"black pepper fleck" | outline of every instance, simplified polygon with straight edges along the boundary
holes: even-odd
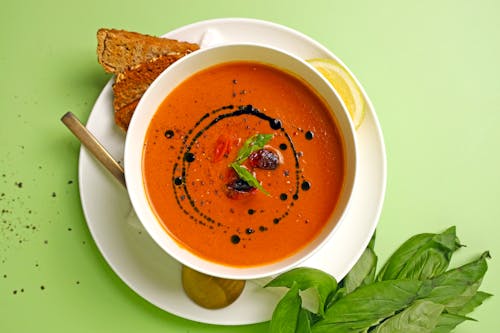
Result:
[[[249,215],[253,215],[255,212],[255,210],[253,209],[249,209],[248,212]]]
[[[287,148],[287,144],[283,143],[282,142],[279,146],[280,149],[282,150],[286,150]]]
[[[280,200],[285,201],[288,199],[288,195],[285,193],[281,193],[280,196]]]
[[[305,134],[305,138],[308,140],[312,140],[314,137],[314,133],[311,131],[307,131]]]

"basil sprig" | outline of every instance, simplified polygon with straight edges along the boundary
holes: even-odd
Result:
[[[238,152],[236,160],[232,163],[230,165],[241,179],[245,181],[251,186],[258,189],[264,193],[264,194],[269,195],[269,193],[262,187],[260,183],[247,168],[242,165],[246,160],[252,153],[261,149],[273,138],[273,134],[260,134],[260,133],[252,136],[245,141],[243,145]]]
[[[261,149],[273,138],[273,134],[256,134],[246,140],[243,145],[238,152],[235,163],[240,164],[244,162],[250,155],[252,153]]]
[[[492,295],[478,290],[486,272],[489,253],[485,252],[476,259],[462,266],[452,269],[448,269],[452,254],[461,247],[453,226],[439,234],[424,233],[410,238],[400,246],[382,267],[381,271],[376,275],[377,256],[374,251],[374,237],[350,272],[337,284],[332,276],[325,272],[310,268],[296,268],[275,278],[266,287],[287,287],[288,291],[275,308],[270,325],[269,333],[334,333],[355,332],[400,333],[416,332],[421,333],[449,333],[459,324],[472,318],[466,316]],[[310,311],[303,307],[300,291],[315,289],[318,307],[317,311]]]
[[[235,162],[234,162],[229,165],[235,170],[235,171],[240,178],[245,181],[251,186],[258,189],[267,195],[269,195],[269,193],[264,189],[260,183],[247,168]]]

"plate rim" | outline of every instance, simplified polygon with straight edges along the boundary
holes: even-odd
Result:
[[[226,23],[249,25],[264,25],[273,29],[279,29],[287,33],[290,33],[303,39],[330,56],[346,68],[360,87],[367,106],[367,113],[371,113],[373,120],[377,138],[380,140],[379,145],[381,156],[381,170],[382,185],[379,191],[380,194],[375,215],[368,234],[373,235],[380,218],[385,198],[387,183],[387,162],[385,145],[380,124],[375,112],[373,105],[364,88],[347,66],[340,59],[324,46],[310,37],[298,31],[283,25],[268,21],[250,18],[233,18],[218,18],[193,22],[170,31],[161,36],[167,37],[181,33],[204,25],[208,26]],[[227,325],[238,325],[253,324],[265,321],[269,319],[264,318],[258,321],[244,321],[231,319],[225,320],[201,320],[195,314],[187,315],[153,302],[136,289],[139,289],[129,281],[112,262],[98,241],[99,237],[94,234],[85,205],[84,201],[86,196],[82,185],[84,181],[82,169],[85,158],[85,154],[88,154],[82,145],[80,150],[78,167],[79,169],[79,187],[83,213],[88,227],[94,241],[100,253],[116,275],[131,289],[138,295],[157,307],[174,315],[187,319],[208,324]],[[92,114],[97,103],[103,96],[110,87],[114,78],[111,78],[103,88],[90,113],[87,123],[92,121]],[[347,268],[339,275],[345,276],[359,258],[364,250],[370,239],[369,238],[364,241],[364,246],[360,248],[353,261],[352,266]]]

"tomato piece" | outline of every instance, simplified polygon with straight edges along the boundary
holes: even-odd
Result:
[[[212,162],[216,163],[220,161],[224,158],[227,158],[231,150],[232,146],[232,142],[233,140],[227,135],[224,134],[220,135],[216,141],[215,146]]]

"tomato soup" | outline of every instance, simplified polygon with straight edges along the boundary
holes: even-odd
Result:
[[[272,263],[291,255],[308,244],[320,233],[335,209],[344,181],[345,165],[343,145],[335,120],[323,100],[304,82],[290,74],[264,64],[243,61],[220,64],[194,74],[173,90],[162,103],[153,117],[146,134],[143,155],[143,179],[150,204],[165,230],[180,244],[191,252],[210,261],[232,266],[246,267]]]

